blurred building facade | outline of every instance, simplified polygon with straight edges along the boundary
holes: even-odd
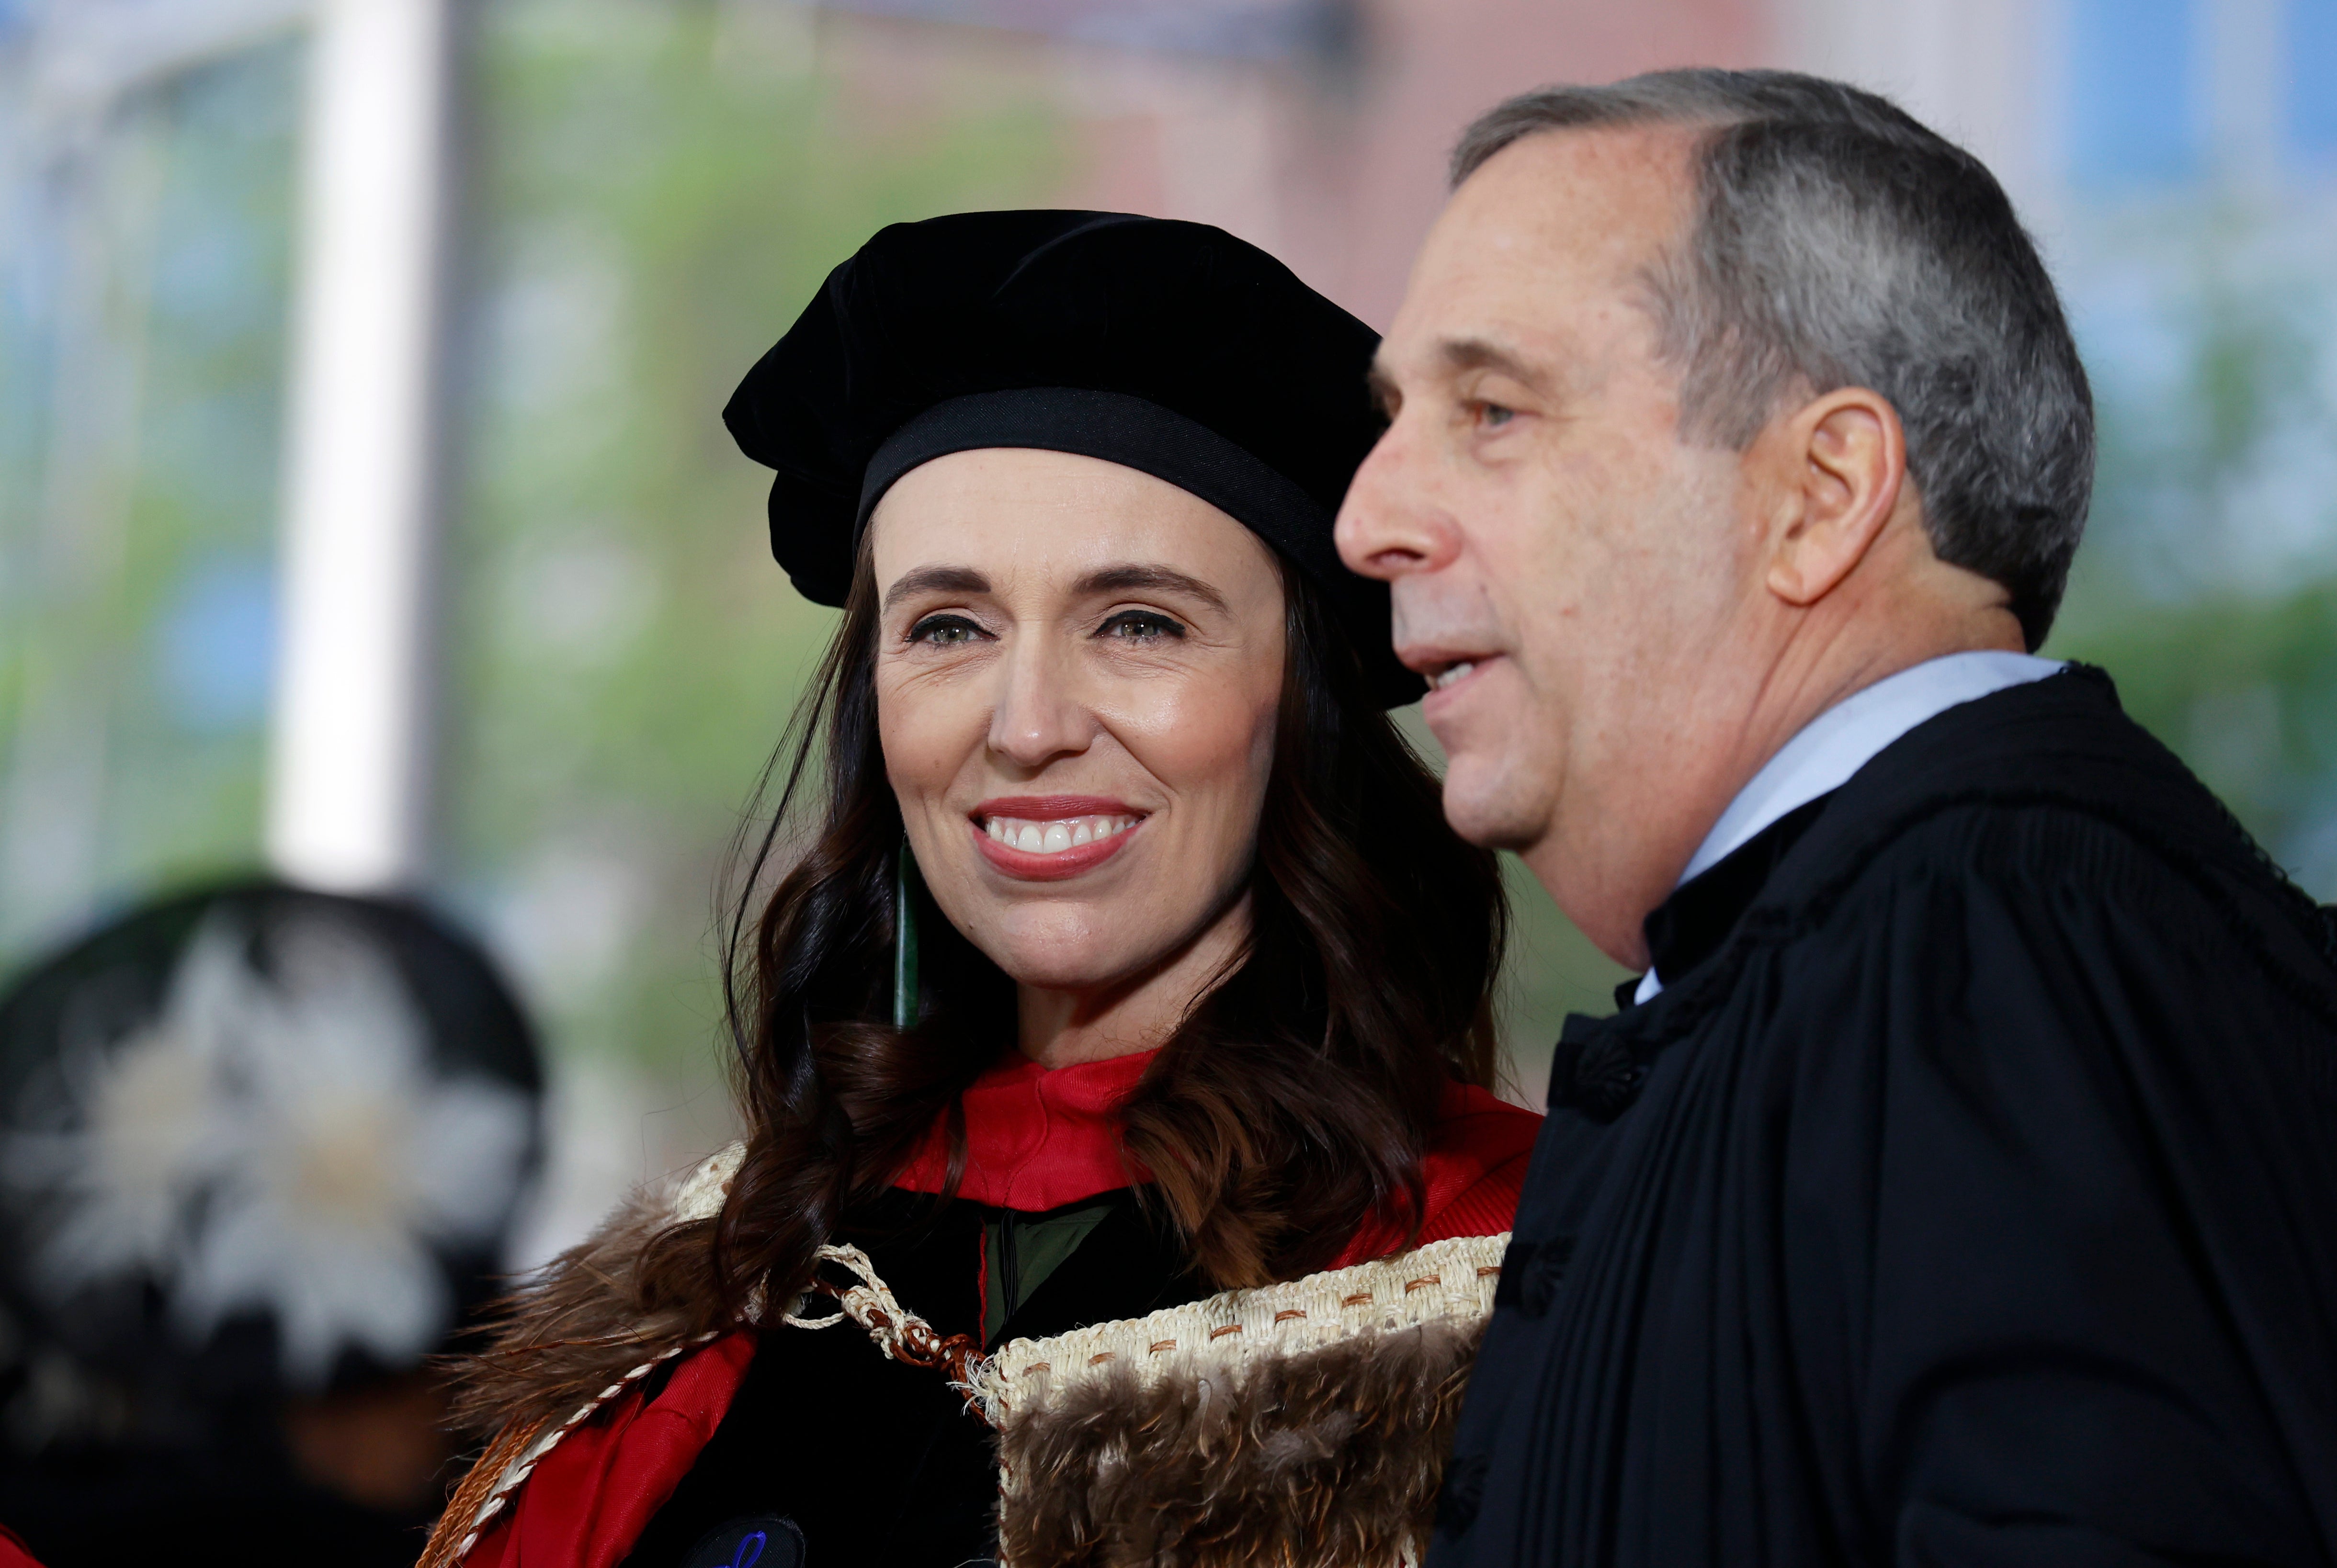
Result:
[[[1442,192],[1444,153],[1469,117],[1513,90],[1681,63],[1800,65],[1875,85],[1976,150],[2003,174],[2068,287],[2105,405],[2103,499],[2058,652],[2105,658],[2136,706],[2325,897],[2337,886],[2337,602],[2330,339],[2337,0],[479,0],[460,8],[447,86],[451,232],[429,390],[444,440],[427,444],[419,653],[403,667],[417,703],[402,756],[416,850],[351,875],[421,877],[489,930],[552,1027],[567,1123],[541,1242],[574,1231],[615,1187],[721,1136],[715,893],[728,837],[831,618],[795,601],[762,552],[758,474],[729,450],[714,416],[731,384],[835,264],[881,222],[986,205],[1091,205],[1213,221],[1267,248],[1369,322],[1384,326]],[[288,790],[269,753],[296,722],[285,628],[300,620],[282,529],[297,492],[297,319],[318,18],[347,0],[0,0],[0,961],[171,879],[259,861]],[[1600,1005],[1616,974],[1519,878],[1524,938],[1513,974],[1512,1042],[1529,1098],[1562,1011]],[[308,710],[347,717],[331,682]]]

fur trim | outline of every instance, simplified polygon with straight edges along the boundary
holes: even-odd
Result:
[[[1001,1561],[1019,1568],[1379,1568],[1413,1561],[1428,1538],[1454,1420],[1491,1304],[1507,1235],[1451,1239],[1395,1257],[1259,1290],[1234,1291],[1138,1320],[1098,1325],[1043,1341],[1017,1341],[976,1370],[968,1391],[1001,1429]]]
[[[1051,1406],[1012,1419],[1001,1437],[1001,1458],[1019,1480],[1001,1505],[1001,1560],[1018,1568],[1379,1568],[1413,1560],[1428,1539],[1452,1432],[1483,1325],[1429,1324],[1286,1357],[1261,1359],[1229,1386],[1189,1368],[1143,1386],[1134,1368],[1123,1365]]]
[[[676,1224],[713,1219],[718,1214],[744,1152],[736,1143],[685,1172],[640,1189],[587,1241],[562,1254],[506,1299],[491,1327],[488,1349],[464,1361],[457,1372],[455,1422],[478,1437],[560,1425],[592,1407],[644,1363],[660,1360],[702,1336],[706,1326],[683,1305],[645,1314],[640,1305],[634,1267],[646,1242]]]

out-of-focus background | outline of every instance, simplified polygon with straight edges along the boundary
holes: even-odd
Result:
[[[765,550],[761,472],[735,453],[716,417],[729,388],[838,261],[883,222],[1009,204],[1092,206],[1208,220],[1262,244],[1375,326],[1387,324],[1463,122],[1511,91],[1688,63],[1815,68],[1884,90],[1990,160],[2041,238],[2074,310],[2102,408],[2102,462],[2091,533],[2052,653],[2107,664],[2137,715],[2186,757],[2316,895],[2337,891],[2337,0],[0,0],[0,973],[135,899],[263,864],[329,889],[421,888],[482,932],[543,1022],[551,1051],[551,1171],[511,1261],[529,1263],[577,1236],[623,1186],[725,1139],[713,896],[725,846],[832,616],[796,599]],[[1606,1007],[1617,972],[1520,876],[1508,1025],[1521,1097],[1533,1098],[1562,1013]]]

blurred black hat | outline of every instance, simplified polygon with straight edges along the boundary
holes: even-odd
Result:
[[[514,1215],[540,1160],[540,1063],[529,1022],[482,950],[420,906],[254,882],[176,897],[141,908],[41,962],[0,997],[0,1311],[21,1362],[127,1398],[132,1425],[200,1423],[201,1407],[225,1400],[323,1392],[417,1367],[497,1285]],[[51,1396],[17,1383],[1,1425],[19,1442],[47,1426],[79,1427],[89,1411],[23,1407]]]
[[[835,271],[793,327],[748,374],[724,413],[742,452],[777,472],[768,502],[773,552],[804,596],[828,606],[845,602],[861,530],[887,486],[913,467],[949,453],[987,447],[1032,447],[1103,458],[1173,482],[1234,516],[1309,576],[1354,643],[1375,694],[1390,706],[1418,699],[1423,684],[1392,656],[1386,587],[1347,571],[1333,547],[1332,524],[1349,482],[1383,427],[1364,384],[1378,336],[1262,250],[1210,226],[1120,214],[1041,210],[959,214],[884,229]]]
[[[427,1360],[500,1284],[515,1215],[541,1163],[540,1062],[529,1021],[480,947],[418,904],[248,881],[169,898],[135,910],[39,962],[0,995],[0,1515],[52,1568],[110,1568],[173,1552],[256,1565],[330,1561],[347,1568],[407,1565],[444,1495],[435,1476],[446,1456],[445,1389]]]

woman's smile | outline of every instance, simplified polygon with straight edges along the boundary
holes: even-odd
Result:
[[[970,817],[979,848],[988,863],[1010,877],[1026,881],[1058,881],[1078,876],[1100,864],[1121,850],[1148,814],[1112,798],[1073,795],[999,797],[983,803]]]

